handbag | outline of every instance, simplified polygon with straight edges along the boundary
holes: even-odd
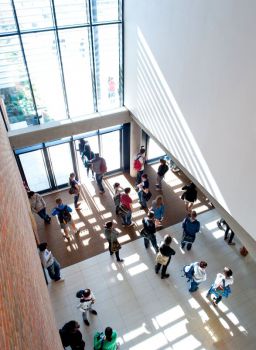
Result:
[[[118,251],[122,248],[121,247],[120,243],[116,240],[116,241],[111,242],[111,250],[113,253]]]
[[[152,193],[150,191],[146,192],[143,191],[143,196],[146,201],[149,201],[152,196]]]
[[[144,228],[140,231],[140,235],[145,238],[149,237],[148,236],[148,234]]]
[[[168,265],[167,264],[169,260],[169,257],[162,255],[159,251],[156,256],[156,263],[166,266],[164,265]]]
[[[74,187],[70,187],[69,191],[69,195],[70,194],[72,195],[76,193],[76,188]]]

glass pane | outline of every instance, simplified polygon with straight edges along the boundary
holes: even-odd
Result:
[[[50,186],[45,166],[44,161],[43,154],[43,150],[39,150],[37,151],[22,154],[19,156],[26,178],[29,187],[31,191],[35,191],[36,192],[44,190],[49,189]]]
[[[69,175],[74,171],[69,142],[65,144],[63,144],[50,147],[48,149],[51,161],[53,172],[56,182],[57,186],[63,185],[68,183]]]
[[[99,153],[99,147],[98,136],[91,136],[93,137],[85,138],[84,139],[86,142],[87,140],[91,148],[91,151],[95,153]]]
[[[61,78],[57,53],[55,36],[53,32],[46,32],[42,33],[27,34],[22,36],[26,56],[30,74],[32,84],[38,111],[42,116],[41,123],[48,122],[54,120],[66,119],[66,113]]]
[[[96,76],[97,91],[98,103],[98,107],[99,111],[101,111],[115,108],[120,106],[120,95],[119,68],[119,24],[113,25],[97,26],[93,28],[95,54]]]
[[[119,12],[119,1],[117,0],[92,0],[92,8],[92,20],[95,24],[95,22],[110,21],[118,20],[121,18],[121,14]]]
[[[86,0],[54,0],[56,14],[57,20],[57,26],[71,25],[75,25],[88,23],[88,5]]]
[[[9,37],[4,37],[0,38],[0,95],[3,99],[5,103],[9,119],[11,129],[17,129],[25,127],[32,124],[36,124],[37,120],[34,118],[36,114],[34,108],[27,74],[24,63],[19,40],[17,36],[13,36]]]
[[[70,114],[71,117],[77,117],[85,114],[89,114],[94,112],[93,94],[90,59],[90,53],[88,35],[88,31],[87,27],[82,29],[76,29],[59,31],[59,35],[61,50],[64,72],[68,102]]]
[[[148,160],[156,158],[160,158],[160,157],[165,155],[165,153],[151,137],[149,140],[149,143],[147,151],[147,158]]]
[[[120,160],[120,131],[116,131],[101,135],[101,151],[102,149],[101,156],[106,159],[107,169],[108,172],[113,170],[118,169],[121,167]]]
[[[0,33],[4,33],[17,31],[12,8],[10,0],[1,0],[0,5]]]
[[[15,0],[15,6],[17,14],[19,25],[21,30],[31,30],[40,28],[53,27],[53,21],[52,17],[51,4],[50,0]]]

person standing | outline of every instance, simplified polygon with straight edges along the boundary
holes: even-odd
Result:
[[[56,201],[57,207],[54,208],[52,212],[52,216],[58,216],[58,220],[60,224],[61,229],[63,229],[65,238],[69,241],[70,240],[69,235],[69,231],[68,229],[69,225],[71,226],[75,234],[77,234],[81,231],[78,229],[77,230],[74,222],[72,219],[72,215],[70,214],[72,211],[72,209],[67,205],[63,204],[62,199],[58,198]]]
[[[192,211],[190,215],[189,213],[186,218],[184,220],[182,224],[183,231],[183,235],[181,243],[181,248],[183,249],[187,243],[187,249],[188,251],[191,250],[193,242],[195,241],[196,235],[199,231],[200,229],[200,223],[197,219],[197,215],[196,211]]]
[[[161,255],[167,258],[162,260],[162,262],[159,258],[159,256],[158,255],[156,260],[155,271],[157,275],[162,267],[161,274],[161,279],[164,279],[169,277],[169,274],[166,273],[167,268],[171,260],[172,255],[175,255],[176,253],[170,246],[172,241],[172,237],[169,235],[165,235],[164,240],[161,244],[159,249],[160,253],[158,253],[161,257]]]
[[[28,191],[30,192],[27,192],[29,200],[31,207],[32,212],[36,213],[43,219],[45,223],[50,224],[51,220],[50,216],[46,213],[46,204],[42,196],[39,194],[32,191]]]
[[[99,156],[99,153],[95,153],[95,157],[91,160],[92,165],[92,169],[96,175],[96,179],[100,194],[104,194],[105,192],[102,182],[103,181],[103,177],[107,170],[106,163],[105,159]]]
[[[106,327],[105,332],[96,332],[94,336],[94,349],[97,350],[117,350],[119,347],[117,341],[117,332],[110,327]]]
[[[161,195],[160,195],[156,197],[155,200],[152,201],[152,206],[150,210],[154,212],[155,221],[156,227],[161,226],[162,226],[162,220],[163,222],[165,208],[163,200],[163,196]]]
[[[80,303],[77,306],[82,313],[83,320],[86,325],[89,326],[90,324],[88,320],[88,313],[90,313],[94,315],[97,315],[97,311],[93,309],[92,308],[93,303],[94,304],[96,300],[94,295],[91,290],[87,288],[88,289],[81,290],[77,292],[76,296],[80,299]]]
[[[94,157],[95,157],[94,153],[91,149],[90,145],[89,145],[88,141],[85,141],[83,155],[82,153],[82,158],[84,165],[87,170],[87,177],[89,177],[89,172],[91,169],[92,175],[93,178],[94,176],[94,171],[92,169],[92,164],[91,162]]]
[[[105,223],[104,229],[104,233],[105,237],[108,242],[110,255],[112,255],[115,253],[117,261],[119,262],[123,262],[124,260],[119,258],[119,251],[121,248],[121,246],[118,241],[118,233],[113,227],[113,222],[111,221],[109,221]]]
[[[120,185],[120,183],[116,183],[112,186],[114,187],[114,194],[113,201],[114,199],[115,209],[116,215],[120,214],[119,213],[120,202],[121,194],[124,190]]]
[[[156,252],[157,254],[159,250],[157,243],[156,236],[156,229],[154,219],[154,212],[150,211],[148,214],[142,221],[143,225],[142,235],[144,238],[144,245],[146,249],[149,247],[150,241]]]
[[[120,201],[121,205],[120,206],[120,210],[122,221],[122,225],[125,226],[132,226],[135,224],[133,223],[132,222],[132,208],[131,210],[132,199],[130,196],[131,188],[125,188],[123,194],[121,194]]]
[[[42,264],[44,268],[46,268],[51,279],[55,281],[56,282],[62,282],[65,280],[64,279],[60,277],[60,265],[56,259],[54,257],[51,252],[47,248],[47,244],[45,241],[44,243],[40,243],[38,246],[40,259]]]
[[[162,182],[164,178],[165,175],[169,169],[168,165],[166,164],[166,160],[162,158],[160,160],[160,164],[158,168],[157,175],[156,191],[157,190],[162,190]]]
[[[70,194],[74,194],[74,205],[76,210],[80,210],[79,205],[80,207],[80,203],[78,203],[78,202],[80,195],[80,184],[76,177],[75,173],[71,173],[69,179],[70,190],[69,191]]]
[[[134,168],[137,172],[136,180],[136,184],[137,186],[140,182],[141,184],[141,177],[144,171],[145,163],[145,147],[143,146],[142,145],[139,152],[136,156],[134,160]]]
[[[185,203],[185,207],[188,212],[192,210],[194,203],[197,199],[197,191],[196,187],[194,183],[190,183],[189,185],[184,185],[186,186],[182,187],[183,188],[181,189],[186,191],[182,194],[181,199],[183,199]]]
[[[184,267],[185,276],[189,279],[190,285],[189,292],[193,292],[197,291],[199,284],[205,281],[207,277],[206,271],[207,263],[204,261],[199,261],[201,262],[197,262],[191,263],[191,264]]]
[[[146,209],[147,207],[147,202],[151,197],[151,193],[149,190],[149,184],[148,175],[146,174],[142,174],[141,179],[141,184],[140,182],[137,186],[138,190],[138,194],[140,205],[141,203],[141,208],[139,209]]]
[[[233,283],[233,273],[232,271],[229,267],[225,267],[223,272],[222,273],[218,273],[214,282],[208,292],[206,296],[206,297],[210,297],[212,293],[216,296],[213,299],[213,303],[216,307],[221,300],[222,300],[222,296],[227,298],[231,293],[231,291],[230,287]]]
[[[68,322],[59,330],[59,332],[63,347],[65,347],[70,346],[72,350],[84,350],[85,348],[85,343],[82,338],[82,335],[79,329],[80,327],[79,323],[73,320]]]

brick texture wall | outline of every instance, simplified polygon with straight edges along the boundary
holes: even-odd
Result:
[[[33,231],[27,205],[27,198],[22,183],[21,178],[6,133],[2,119],[0,122],[0,241],[0,349],[3,350],[49,350],[53,350],[63,349],[59,337],[46,285],[39,260]]]

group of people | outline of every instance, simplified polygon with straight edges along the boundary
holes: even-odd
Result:
[[[148,211],[148,202],[151,197],[149,178],[144,172],[145,160],[145,148],[142,146],[134,161],[134,168],[137,172],[135,188],[137,190],[141,209],[147,209],[147,214],[142,220],[143,227],[141,231],[145,248],[149,249],[150,243],[156,252],[155,267],[155,273],[160,275],[162,280],[168,278],[167,269],[172,257],[177,253],[171,246],[172,238],[169,234],[165,236],[162,242],[158,244],[156,236],[157,227],[162,227],[165,210],[163,194],[159,195],[152,201]],[[197,190],[195,184],[191,183],[181,188],[184,192],[180,198],[184,200],[187,214],[182,223],[182,237],[180,243],[181,249],[190,251],[200,229],[200,223],[197,219],[197,213],[192,209],[197,197]],[[131,187],[124,188],[118,183],[114,183],[114,202],[116,215],[120,215],[123,227],[130,227],[134,225],[132,221],[132,199],[130,195]],[[90,170],[95,176],[101,194],[105,192],[102,182],[103,176],[106,171],[106,161],[98,155],[92,152],[88,143],[80,142],[79,151],[87,170],[88,175]],[[233,283],[233,274],[231,268],[225,267],[223,273],[218,273],[206,296],[214,295],[212,301],[215,306],[221,301],[222,297],[228,297],[231,292],[230,287]],[[51,212],[51,216],[57,216],[60,226],[63,230],[65,239],[70,240],[68,227],[70,226],[75,234],[80,233],[72,219],[72,208],[62,202],[62,198],[57,198],[56,206]],[[73,349],[85,349],[85,343],[82,338],[78,322],[72,320],[64,325],[60,332],[61,339],[64,346],[69,346]],[[202,261],[194,262],[189,265],[184,266],[183,270],[185,275],[190,283],[189,292],[194,293],[198,288],[200,283],[206,281],[207,277],[206,270],[208,262]],[[60,265],[50,250],[47,249],[47,242],[38,245],[39,253],[42,264],[48,271],[50,278],[56,282],[64,281],[60,274]],[[92,291],[88,288],[77,292],[77,296],[80,301],[78,307],[82,313],[85,325],[89,326],[88,314],[97,315],[97,311],[92,307],[96,300]],[[115,228],[113,221],[107,221],[104,226],[104,235],[107,241],[110,255],[115,255],[117,262],[123,262],[119,254],[121,246],[118,240],[118,232]],[[105,332],[97,332],[94,337],[94,349],[117,349],[117,332],[110,327],[106,327]],[[39,194],[29,190],[28,195],[33,213],[37,213],[47,224],[51,224],[51,217],[47,214],[45,201]],[[74,195],[74,208],[79,211],[80,184],[76,177],[75,173],[71,173],[69,179],[69,193]],[[161,158],[157,173],[157,180],[155,186],[156,191],[162,191],[162,182],[169,168],[165,159]],[[229,228],[226,222],[220,221],[219,225],[226,227],[224,240],[228,238]],[[229,240],[229,245],[233,238],[232,231]]]

